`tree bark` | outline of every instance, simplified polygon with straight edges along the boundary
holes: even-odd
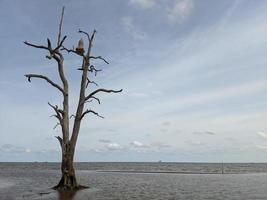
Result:
[[[62,176],[59,182],[54,188],[54,189],[61,190],[76,190],[81,188],[83,186],[81,186],[77,183],[74,166],[73,165],[74,152],[71,149],[69,143],[67,143],[63,149],[62,147],[62,157],[61,168]]]

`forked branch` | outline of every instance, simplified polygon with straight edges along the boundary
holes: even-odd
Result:
[[[67,37],[68,36],[64,36],[62,40],[60,41],[58,45],[53,51],[53,52],[57,52],[63,45],[64,42]]]
[[[117,93],[122,92],[122,89],[118,90],[110,90],[101,88],[99,89],[98,89],[94,91],[87,96],[85,97],[85,101],[89,100],[93,96],[98,93],[102,92],[107,93]]]
[[[87,36],[88,44],[88,49],[86,55],[87,58],[89,58],[90,52],[92,48],[93,42],[94,37],[96,33],[96,31],[95,29],[90,37],[90,34],[80,29],[79,30],[78,32],[81,33],[85,34]]]
[[[95,77],[96,76],[98,72],[102,71],[102,69],[96,69],[94,65],[90,65],[88,69],[86,70],[92,73],[94,72],[95,73]],[[76,69],[82,71],[86,69],[83,67],[79,67],[81,68]]]
[[[24,45],[25,44],[32,47],[36,48],[43,49],[50,51],[48,47],[41,45],[37,45],[30,43],[26,41],[24,41]]]
[[[92,96],[93,97],[89,97],[91,98],[84,103],[91,102],[92,102],[92,99],[94,99],[99,103],[97,104],[101,104],[101,102],[99,98]]]
[[[86,89],[88,87],[89,83],[95,84],[97,86],[99,85],[94,81],[90,81],[89,77],[88,79],[87,77]]]
[[[59,127],[60,123],[56,123],[56,125],[52,128],[55,129],[56,129],[58,125]]]
[[[47,82],[51,84],[51,85],[59,90],[64,94],[64,90],[57,84],[51,80],[47,77],[43,75],[35,74],[27,74],[23,76],[27,77],[29,82],[31,82],[31,78],[38,78],[46,80]]]
[[[62,40],[58,42],[58,43],[57,47],[53,49],[51,43],[50,39],[48,37],[47,40],[47,46],[42,45],[38,45],[30,43],[26,41],[24,41],[24,45],[25,44],[32,47],[40,49],[44,49],[48,51],[49,51],[50,55],[48,55],[45,57],[49,59],[53,58],[58,61],[60,61],[58,57],[54,55],[56,54],[60,55],[59,51],[58,50],[62,47],[64,42],[67,37],[68,36],[64,36]]]
[[[85,34],[87,38],[89,43],[90,43],[90,37],[89,33],[86,32],[80,29],[79,28],[78,32],[81,33]]]
[[[63,46],[62,46],[61,50],[64,50],[68,52],[69,53],[73,53],[84,58],[85,59],[87,58],[82,54],[81,54],[78,52],[74,50],[74,47],[73,49],[69,49]]]
[[[80,120],[82,120],[82,119],[86,114],[91,113],[92,113],[97,116],[101,118],[105,118],[104,117],[100,115],[96,112],[90,109],[90,110],[87,109],[81,116]]]
[[[96,76],[98,72],[102,71],[102,69],[96,69],[94,65],[90,65],[89,69],[87,70],[93,73],[94,72],[95,72],[95,76]]]
[[[55,110],[56,115],[54,115],[55,117],[59,119],[60,123],[62,122],[62,117],[63,119],[64,114],[63,110],[59,109],[57,105],[55,105],[55,106],[51,104],[48,102],[48,105],[53,108],[54,112]]]
[[[91,56],[88,58],[93,59],[98,59],[102,60],[107,64],[109,64],[109,62],[101,56]]]
[[[63,139],[59,136],[55,136],[58,140],[60,144],[61,147],[63,147]]]

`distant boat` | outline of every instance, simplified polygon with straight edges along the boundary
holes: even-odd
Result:
[[[162,160],[159,160],[158,163],[162,163]]]

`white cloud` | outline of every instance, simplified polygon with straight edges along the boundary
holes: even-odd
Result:
[[[162,142],[154,142],[150,144],[152,145],[150,146],[157,148],[158,149],[162,149],[171,147],[171,146]]]
[[[172,55],[170,60],[166,59],[152,70],[137,71],[121,81],[121,85],[125,85],[126,90],[145,92],[155,89],[162,91],[162,98],[158,97],[154,99],[150,97],[150,102],[145,102],[136,106],[129,106],[126,112],[116,115],[112,120],[117,124],[124,126],[133,126],[137,123],[140,127],[150,129],[153,125],[149,125],[156,117],[163,116],[174,122],[191,116],[202,115],[206,115],[206,119],[193,122],[199,125],[198,129],[206,130],[210,128],[219,133],[219,127],[208,127],[204,127],[205,121],[211,121],[218,126],[223,130],[231,128],[241,130],[241,125],[245,119],[250,124],[250,128],[254,127],[257,131],[261,128],[264,120],[266,121],[265,108],[260,112],[246,109],[238,110],[243,106],[248,106],[246,102],[249,98],[257,108],[257,103],[263,100],[254,98],[260,94],[266,94],[267,86],[267,81],[261,76],[255,79],[254,75],[265,61],[261,55],[265,48],[267,40],[263,17],[260,16],[240,22],[230,22],[222,26],[221,24],[212,26],[206,29],[199,30],[189,35],[177,45],[176,41],[170,51],[165,51],[167,54]],[[206,106],[216,106],[216,109],[212,109],[208,108],[204,111],[199,111],[191,108],[195,107],[200,108]],[[137,78],[139,82],[146,83],[149,79],[152,86],[147,86],[143,84],[132,84]],[[230,109],[232,100],[237,101],[236,110]],[[216,110],[221,112],[220,116],[215,116]],[[202,82],[208,83],[208,86],[201,86]],[[231,125],[231,127],[227,125],[228,121]],[[247,74],[250,70],[252,75]],[[194,89],[190,92],[192,85]],[[124,102],[129,103],[130,99]],[[219,105],[225,106],[225,108],[218,106]],[[212,119],[209,115],[213,115]],[[212,80],[215,78],[219,80]]]
[[[255,146],[259,149],[267,149],[267,146],[265,145],[257,145]]]
[[[30,149],[19,146],[17,146],[10,144],[3,144],[0,148],[0,154],[1,152],[4,153],[14,153],[18,154],[25,153],[30,153],[31,151]]]
[[[267,133],[261,131],[256,134],[262,138],[267,139]]]
[[[170,148],[171,146],[162,142],[160,142],[156,141],[149,144],[146,144],[142,142],[135,140],[127,144],[112,142],[108,140],[102,140],[100,141],[104,144],[103,145],[94,147],[89,149],[84,149],[82,150],[89,151],[87,150],[100,153],[103,152],[124,151],[144,152],[158,152],[164,149]]]
[[[34,151],[29,148],[21,147],[23,146],[18,146],[10,144],[2,144],[4,145],[0,146],[0,153],[9,154],[19,154],[21,155],[27,153],[25,154],[34,153],[45,153],[49,151],[50,150],[46,150],[45,152],[38,150]]]
[[[163,102],[155,103],[147,105],[138,109],[134,109],[126,114],[124,112],[123,116],[118,115],[116,121],[125,122],[131,122],[137,123],[138,120],[141,124],[145,117],[150,118],[154,116],[158,116],[163,114],[167,114],[169,115],[175,111],[177,111],[173,114],[177,115],[177,112],[181,109],[186,109],[194,106],[198,106],[210,104],[216,102],[216,103],[227,99],[231,99],[243,97],[248,97],[256,93],[266,91],[267,87],[267,81],[263,80],[257,80],[252,82],[239,84],[220,88],[212,89],[206,91],[202,91],[194,94],[186,95],[177,95]],[[145,114],[140,117],[140,110]],[[165,129],[162,130],[165,131]]]
[[[164,13],[170,22],[181,22],[187,18],[188,17],[189,17],[193,10],[194,6],[193,0],[176,0],[172,1],[168,0],[163,1],[157,0],[130,0],[130,4],[143,9],[145,10],[150,9],[155,7],[159,8],[161,12],[165,12]]]
[[[172,122],[166,121],[162,123],[162,126],[170,126],[172,124],[170,123]]]
[[[138,141],[134,141],[130,143],[132,147],[133,146],[135,148],[148,148],[149,146],[142,143]]]
[[[110,143],[106,145],[106,148],[109,150],[113,150],[111,151],[116,150],[120,150],[124,148],[119,144],[117,143]]]
[[[168,9],[168,19],[172,22],[180,22],[186,19],[191,13],[193,9],[194,5],[192,0],[176,0],[174,4],[171,8],[170,6]]]
[[[138,147],[138,149],[141,148],[143,149],[146,148],[148,152],[149,149],[151,151],[163,149],[171,147],[171,146],[162,142],[153,142],[149,144],[144,144],[138,141],[134,141],[129,144],[132,146],[132,147],[137,149]]]
[[[27,148],[28,149],[25,149],[26,154],[27,153],[31,153],[32,152],[31,149]]]
[[[99,142],[104,143],[111,143],[111,141],[107,139],[99,139]]]
[[[92,152],[100,153],[105,152],[105,150],[97,148],[94,148],[90,150],[94,151]]]
[[[193,146],[200,146],[204,145],[204,143],[200,141],[196,141],[188,140],[187,143]]]
[[[117,142],[114,142],[110,140],[106,139],[99,139],[98,141],[99,143],[94,146],[93,144],[93,147],[89,148],[87,146],[83,146],[85,147],[81,149],[84,151],[91,151],[99,153],[103,153],[113,151],[122,150],[127,149],[127,146],[122,145]]]
[[[198,132],[193,132],[193,134],[202,135],[215,135],[215,133],[210,131],[196,131]]]
[[[123,17],[122,19],[122,23],[123,27],[128,34],[133,38],[137,40],[141,40],[145,39],[146,36],[145,33],[140,30],[134,25],[134,21],[132,17]]]
[[[156,5],[155,0],[130,0],[130,4],[140,7],[144,9],[148,9],[154,7]]]
[[[255,81],[248,83],[244,83],[236,85],[220,88],[213,89],[209,91],[204,91],[200,93],[182,97],[183,96],[177,96],[177,98],[174,98],[173,102],[169,101],[164,103],[166,105],[160,104],[165,107],[162,109],[172,108],[174,109],[190,107],[194,105],[204,105],[204,104],[212,102],[231,98],[244,96],[248,96],[258,92],[265,91],[266,91],[267,87],[267,81],[263,80],[257,80],[259,81]]]

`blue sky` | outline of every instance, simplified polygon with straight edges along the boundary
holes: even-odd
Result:
[[[124,89],[123,93],[110,95],[106,94],[101,95],[102,105],[94,103],[89,106],[105,117],[105,119],[87,116],[83,122],[76,150],[75,161],[135,161],[216,162],[267,162],[267,21],[267,1],[235,0],[216,1],[207,0],[116,0],[38,1],[0,0],[0,90],[0,161],[60,161],[60,150],[57,140],[53,137],[61,134],[59,128],[53,129],[56,122],[51,116],[52,112],[47,102],[61,105],[60,95],[43,80],[33,80],[30,85],[23,75],[27,73],[42,73],[59,82],[55,63],[45,58],[46,52],[28,47],[22,43],[26,40],[38,44],[45,44],[47,36],[56,41],[60,13],[63,5],[66,7],[64,20],[63,31],[68,37],[65,46],[72,47],[82,36],[76,31],[80,28],[87,31],[97,30],[93,54],[105,57],[111,63],[107,66],[100,62],[95,62],[103,71],[93,78],[102,87],[116,89]],[[73,55],[65,54],[65,71],[70,84],[71,112],[74,113],[79,89],[80,72],[76,70],[81,64],[81,60]]]

